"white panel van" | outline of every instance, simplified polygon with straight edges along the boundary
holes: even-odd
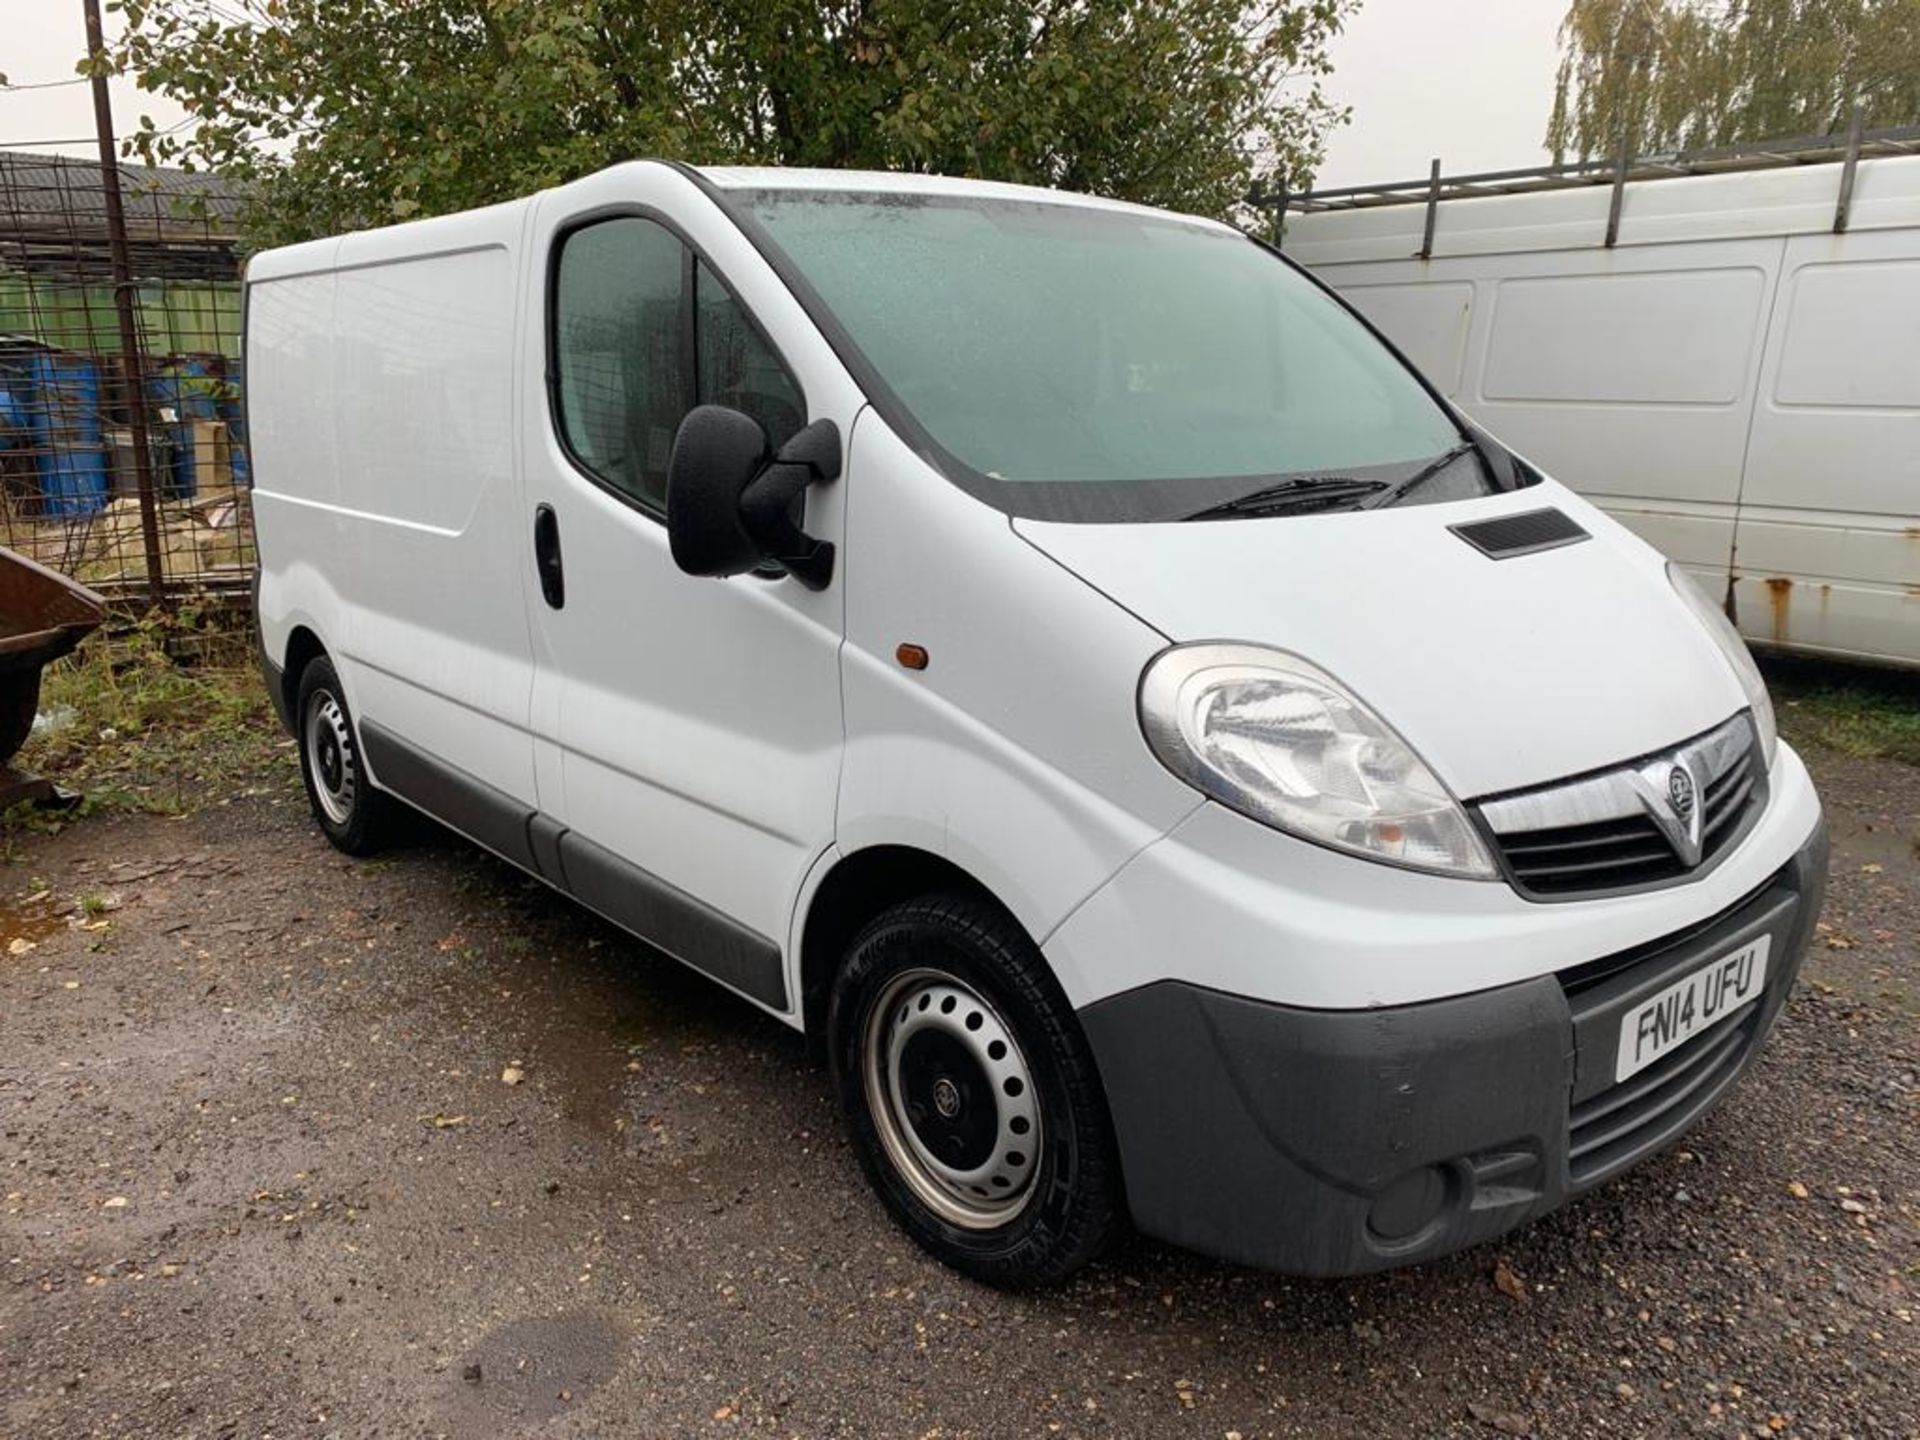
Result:
[[[1287,222],[1285,248],[1376,323],[1451,401],[1677,560],[1728,605],[1749,640],[1782,650],[1920,666],[1920,154],[1861,159],[1850,182],[1840,162],[1639,179],[1624,185],[1614,247],[1606,246],[1611,198],[1604,185],[1539,189],[1534,176],[1441,185],[1428,255],[1426,186],[1332,192]]]
[[[882,1201],[933,1254],[993,1284],[1040,1283],[1088,1261],[1122,1225],[1234,1260],[1313,1274],[1355,1273],[1429,1258],[1503,1232],[1616,1175],[1691,1127],[1750,1064],[1793,981],[1825,882],[1822,810],[1743,646],[1713,603],[1625,528],[1467,422],[1332,295],[1260,242],[1213,222],[1021,187],[905,176],[694,168],[646,161],[500,207],[263,253],[248,268],[247,333],[264,674],[297,745],[318,825],[352,855],[381,844],[401,803],[426,813],[823,1043],[858,1152]]]

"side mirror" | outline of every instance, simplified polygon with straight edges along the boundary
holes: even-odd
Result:
[[[796,502],[810,484],[837,478],[841,467],[841,446],[836,424],[824,419],[802,429],[773,454],[761,424],[738,410],[705,404],[688,413],[677,432],[668,465],[667,520],[671,551],[678,567],[692,575],[724,576],[742,573],[772,560],[810,589],[824,589],[833,571],[833,545],[807,536],[795,520]]]

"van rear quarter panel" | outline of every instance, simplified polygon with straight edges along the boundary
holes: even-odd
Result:
[[[269,644],[282,646],[293,623],[309,623],[335,658],[355,711],[486,782],[529,803],[535,798],[527,720],[533,663],[517,564],[523,539],[513,429],[518,246],[527,206],[518,203],[335,241],[329,268],[282,275],[273,253],[257,269],[250,298],[251,413],[261,446],[258,483],[263,613]]]
[[[253,508],[260,559],[259,621],[267,654],[283,661],[291,631],[301,625],[317,628],[321,617],[337,613],[334,556],[339,547],[332,423],[324,392],[330,374],[337,239],[264,253],[248,264],[245,343],[249,439],[254,478]]]
[[[1738,529],[1736,603],[1744,631],[1769,644],[1914,663],[1920,655],[1920,384],[1920,226],[1790,239],[1755,413]]]

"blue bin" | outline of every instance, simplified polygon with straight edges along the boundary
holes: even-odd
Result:
[[[230,440],[231,470],[234,483],[243,490],[251,488],[250,459],[248,455],[244,408],[240,398],[244,390],[244,374],[238,367],[238,362],[229,362],[230,368],[222,398],[219,403],[219,416],[227,423]]]
[[[0,369],[0,450],[26,447],[30,424],[29,410],[26,402],[27,388],[23,378],[9,375]]]
[[[220,419],[219,381],[205,362],[192,359],[177,359],[147,383],[148,395],[154,407],[170,410],[175,418],[163,428],[172,449],[162,488],[169,499],[190,500],[197,494],[196,461],[192,421]]]
[[[79,517],[96,513],[109,503],[109,475],[101,412],[100,373],[95,363],[85,357],[48,351],[27,356],[26,370],[31,388],[26,405],[42,495],[43,512],[48,516]]]

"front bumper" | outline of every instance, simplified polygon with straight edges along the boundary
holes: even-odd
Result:
[[[1079,1012],[1106,1084],[1135,1225],[1147,1234],[1226,1259],[1301,1274],[1355,1274],[1423,1260],[1506,1233],[1667,1146],[1709,1110],[1751,1063],[1793,983],[1824,894],[1828,842],[1821,822],[1800,851],[1759,888],[1718,914],[1675,935],[1564,971],[1447,1000],[1362,1010],[1318,1010],[1266,1003],[1165,979],[1098,1001]],[[1613,1040],[1624,1014],[1680,977],[1764,933],[1772,937],[1766,990],[1734,1018],[1693,1037],[1640,1075],[1613,1084]]]

